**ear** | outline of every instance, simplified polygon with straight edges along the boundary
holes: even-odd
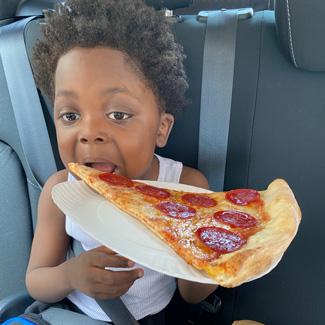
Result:
[[[174,123],[174,118],[171,114],[163,112],[160,117],[160,123],[159,128],[157,134],[156,143],[157,147],[161,148],[165,146],[167,142]]]

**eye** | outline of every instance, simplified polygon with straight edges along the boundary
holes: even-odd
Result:
[[[125,120],[131,117],[132,117],[132,115],[127,113],[121,112],[113,112],[108,114],[108,118],[112,119],[113,120]]]
[[[60,118],[63,119],[64,122],[73,122],[79,119],[80,118],[79,114],[71,112],[66,112],[68,113],[64,113],[60,115]]]

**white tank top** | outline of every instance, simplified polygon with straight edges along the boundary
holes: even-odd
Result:
[[[126,294],[120,297],[134,317],[138,320],[148,315],[157,313],[166,307],[170,301],[176,288],[176,282],[174,278],[168,276],[152,270],[136,263],[134,267],[141,267],[144,271],[144,276],[134,282]],[[67,296],[77,307],[87,315],[94,319],[105,321],[111,321],[94,299],[79,291],[74,291]],[[167,182],[179,183],[181,173],[183,167],[182,163],[156,155],[159,161],[159,170],[158,181]],[[102,245],[88,235],[67,215],[65,225],[67,234],[75,239],[80,241],[85,250],[89,250]],[[76,179],[69,173],[68,182]]]

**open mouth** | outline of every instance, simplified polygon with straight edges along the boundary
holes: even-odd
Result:
[[[88,162],[84,165],[87,166],[103,172],[112,173],[114,172],[117,166],[109,162]]]

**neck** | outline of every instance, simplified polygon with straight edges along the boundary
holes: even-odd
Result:
[[[143,175],[142,179],[147,180],[152,180],[156,181],[158,179],[159,173],[159,162],[158,158],[154,155],[150,166],[147,172]]]

